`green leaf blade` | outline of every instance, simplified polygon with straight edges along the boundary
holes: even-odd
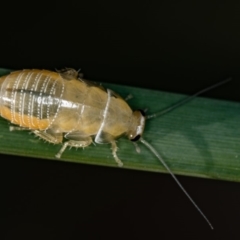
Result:
[[[157,118],[151,119],[147,121],[143,138],[152,144],[175,174],[234,181],[240,181],[240,103],[235,102],[223,101],[198,97],[186,104],[172,111]],[[60,160],[55,158],[55,155],[62,146],[45,143],[26,131],[19,131],[9,132],[9,122],[1,118],[0,121],[0,153],[54,160]],[[183,95],[110,84],[103,84],[104,86],[113,90],[124,97],[131,93],[135,97],[129,101],[129,105],[134,109],[149,109],[148,113],[150,114],[166,108],[186,97]],[[151,152],[139,143],[141,150],[140,154],[137,153],[133,144],[126,139],[121,138],[117,142],[119,149],[118,153],[119,157],[123,162],[125,168],[148,171],[167,172],[164,168]],[[64,161],[100,165],[113,167],[117,167],[108,144],[102,145],[91,145],[83,150],[67,149],[62,156],[60,161]],[[10,72],[6,69],[0,69],[0,76],[4,75]]]

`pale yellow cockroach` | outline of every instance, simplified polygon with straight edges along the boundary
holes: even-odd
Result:
[[[168,171],[189,199],[211,227],[213,228],[210,222],[189,195],[157,152],[147,141],[142,138],[146,119],[151,118],[163,114],[163,111],[146,117],[144,111],[139,110],[133,111],[126,102],[118,95],[111,90],[107,89],[88,81],[82,80],[79,76],[78,72],[72,69],[67,69],[55,72],[44,70],[28,70],[16,71],[6,76],[0,77],[0,110],[1,116],[19,127],[10,127],[12,130],[17,128],[29,130],[41,138],[51,143],[58,144],[64,143],[62,147],[56,155],[57,158],[60,158],[66,147],[86,147],[91,144],[93,140],[97,143],[107,143],[111,144],[113,157],[119,166],[123,165],[117,154],[117,150],[116,139],[123,136],[134,142],[139,141],[151,150]],[[167,112],[200,94],[225,82],[224,81],[201,91],[168,109]],[[63,143],[63,138],[68,140]]]

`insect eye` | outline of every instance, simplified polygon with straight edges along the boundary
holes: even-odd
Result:
[[[132,139],[130,140],[134,142],[139,140],[141,137],[140,133],[139,135],[138,135]]]

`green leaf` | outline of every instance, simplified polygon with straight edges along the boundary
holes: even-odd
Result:
[[[144,135],[144,139],[151,143],[175,174],[194,176],[235,181],[240,181],[240,103],[216,100],[199,97],[184,105],[162,116],[148,120],[146,124]],[[36,138],[27,131],[9,131],[9,124],[7,120],[0,118],[0,153],[54,160],[60,160],[54,157],[61,147],[60,145],[53,145]],[[148,114],[164,109],[186,97],[183,95],[110,84],[102,84],[106,87],[111,89],[125,97],[130,93],[135,97],[129,101],[129,105],[134,109],[149,109]],[[141,153],[137,153],[133,144],[126,139],[122,138],[117,143],[119,148],[118,155],[124,164],[124,168],[152,171],[167,172],[154,155],[140,143]],[[110,144],[96,145],[92,145],[82,150],[68,149],[64,152],[60,161],[67,161],[71,162],[92,164],[118,167],[114,160],[110,148]],[[0,76],[7,74],[11,71],[4,69],[0,69]]]

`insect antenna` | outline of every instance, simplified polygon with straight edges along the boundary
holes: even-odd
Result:
[[[190,101],[196,97],[202,94],[226,83],[232,80],[232,78],[228,78],[226,79],[208,87],[199,91],[192,95],[187,97],[182,100],[181,100],[172,106],[167,108],[163,110],[150,115],[146,116],[146,119],[149,119],[157,117],[162,115],[173,110],[182,105]]]
[[[194,201],[182,185],[177,178],[170,169],[163,159],[159,154],[154,148],[152,145],[142,138],[138,141],[140,141],[153,153],[166,169],[170,174],[173,178],[180,188],[188,198],[197,210],[202,216],[208,224],[212,230],[214,229],[211,223],[205,215]]]
[[[170,174],[181,189],[188,198],[192,203],[208,224],[209,225],[212,230],[213,228],[213,227],[211,223],[198,206],[193,200],[179,181],[159,154],[154,148],[154,147],[141,137],[140,141],[153,153],[166,169]],[[168,107],[168,108],[150,115],[146,116],[146,119],[149,119],[157,117],[169,112],[177,108],[190,101],[196,97],[202,94],[226,83],[232,80],[232,78],[228,78],[224,80],[217,83],[197,92],[196,93],[181,100],[172,106]]]

